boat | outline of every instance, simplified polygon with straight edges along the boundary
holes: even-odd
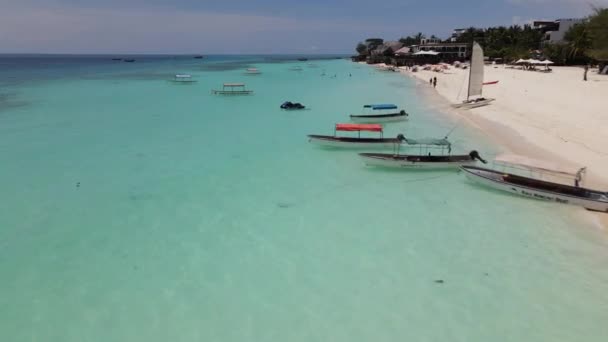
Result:
[[[193,79],[191,75],[187,74],[176,74],[172,80],[170,80],[171,82],[183,84],[189,84],[197,82],[197,81]]]
[[[350,115],[351,121],[358,123],[384,123],[402,121],[407,119],[409,115],[403,110],[396,112],[385,112],[392,110],[398,110],[397,106],[393,104],[373,104],[369,105],[365,105],[364,107],[373,111],[381,111],[377,114],[370,114],[354,115]]]
[[[467,99],[461,103],[451,105],[455,108],[471,109],[488,105],[496,99],[486,98],[482,97],[483,82],[484,74],[484,55],[483,50],[477,42],[474,42],[472,49],[471,64],[469,70],[469,74],[467,95]]]
[[[262,73],[256,68],[247,68],[245,74],[248,75],[258,75]]]
[[[245,85],[246,84],[240,83],[224,83],[222,89],[220,90],[212,90],[213,95],[214,94],[223,95],[249,95],[253,93],[253,91],[251,90],[246,90]]]
[[[298,58],[298,61],[308,61],[308,58]]]
[[[112,58],[113,61],[122,61],[122,58]]]
[[[581,186],[586,169],[585,167],[570,167],[516,155],[502,155],[495,158],[495,165],[502,166],[502,169],[492,169],[473,166],[465,166],[461,168],[468,179],[475,183],[499,190],[531,198],[565,204],[581,206],[589,210],[608,212],[608,192],[589,189]],[[568,178],[572,185],[564,184],[563,178]],[[506,168],[511,172],[504,172]],[[521,173],[527,173],[526,177]],[[541,178],[550,178],[549,180]]]
[[[335,125],[334,136],[320,135],[308,135],[309,141],[314,144],[327,147],[350,148],[359,148],[382,149],[392,148],[396,149],[398,145],[404,141],[404,137],[401,133],[395,138],[384,138],[382,125],[376,124],[360,124],[339,123]],[[361,137],[361,131],[370,132],[376,132],[380,134],[380,138],[371,138]],[[337,132],[358,132],[358,137],[341,137],[337,136]]]
[[[197,55],[197,56],[192,57],[195,59],[202,59],[205,57],[201,55]]]
[[[290,68],[287,70],[294,71],[302,71],[303,69],[299,66],[295,66]]]
[[[289,101],[285,101],[280,107],[281,109],[288,110],[301,110],[306,108],[305,106],[300,103],[293,103]]]
[[[403,155],[398,153],[391,154],[381,153],[361,153],[359,154],[366,165],[380,167],[415,169],[456,169],[464,165],[471,165],[479,161],[485,164],[486,162],[475,149],[468,154],[460,155],[451,155],[451,144],[446,138],[440,139],[424,138],[426,139],[411,139],[405,138],[406,145],[419,147],[419,153],[414,155],[407,154]],[[438,154],[432,156],[431,150],[438,151]]]
[[[135,59],[125,59],[122,61],[130,63],[135,62]]]

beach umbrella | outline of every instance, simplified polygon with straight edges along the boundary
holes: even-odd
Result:
[[[517,64],[523,64],[528,63],[528,60],[523,59],[519,59],[519,60],[514,63]]]
[[[540,61],[538,64],[548,65],[553,64],[555,63],[549,60],[543,60],[545,61]]]
[[[422,55],[430,55],[435,56],[439,54],[438,52],[432,51],[420,51],[415,53],[412,55],[417,55],[415,56]]]
[[[534,59],[530,59],[528,62],[528,63],[533,64],[542,64],[542,62],[538,60]]]

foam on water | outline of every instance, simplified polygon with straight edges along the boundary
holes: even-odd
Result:
[[[68,78],[51,69],[44,78],[10,85],[6,91],[28,105],[0,108],[0,334],[2,341],[390,341],[603,341],[608,334],[608,270],[608,238],[580,216],[581,209],[519,198],[468,184],[462,174],[447,172],[399,172],[365,168],[354,152],[316,148],[307,142],[306,133],[333,134],[333,125],[360,111],[363,103],[396,102],[411,114],[409,122],[389,125],[384,136],[441,137],[457,123],[435,111],[418,99],[414,81],[344,61],[313,61],[318,68],[308,68],[307,63],[257,62],[252,58],[243,62],[243,68],[204,66],[213,61],[155,61],[84,68]],[[500,149],[460,124],[451,136],[456,153],[477,149],[488,159]],[[214,97],[209,91],[225,82],[245,82],[255,95],[242,97]],[[166,81],[172,74],[190,72],[198,83],[179,86]],[[285,113],[277,108],[285,100],[301,102],[312,110]],[[263,75],[244,76],[244,67],[258,67]],[[293,65],[302,65],[302,71],[289,71]]]

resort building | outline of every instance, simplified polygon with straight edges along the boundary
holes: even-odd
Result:
[[[564,41],[564,37],[567,31],[573,26],[584,21],[584,19],[559,19],[552,21],[533,21],[533,28],[542,31],[544,35],[541,45],[548,43],[561,43]]]
[[[454,60],[467,58],[470,54],[470,44],[462,43],[430,43],[410,46],[412,53],[416,53],[422,51],[432,51],[439,52],[441,56],[447,59],[454,59]]]

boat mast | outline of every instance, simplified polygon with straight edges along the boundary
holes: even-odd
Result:
[[[474,41],[474,37],[472,37],[471,50],[471,54],[469,70],[469,78],[467,88],[467,101],[469,101],[470,95],[470,90],[471,78],[473,66],[473,53]]]

